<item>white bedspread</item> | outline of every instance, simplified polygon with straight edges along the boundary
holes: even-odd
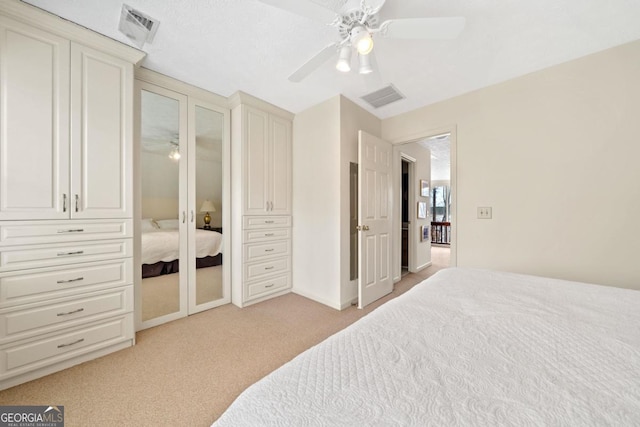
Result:
[[[243,392],[213,426],[230,426],[476,426],[513,425],[640,426],[640,292],[622,289],[519,275],[468,269],[449,269],[440,272],[401,296],[387,303],[351,326],[310,349]]]
[[[152,264],[161,261],[166,262],[172,261],[179,258],[179,231],[170,229],[166,230],[159,229],[155,231],[143,232],[141,236],[142,256],[142,264]],[[222,235],[218,232],[206,230],[196,229],[196,258],[200,258],[208,256],[214,256],[222,252]]]

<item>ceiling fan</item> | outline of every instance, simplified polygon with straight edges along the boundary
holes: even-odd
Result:
[[[392,39],[451,39],[457,37],[465,27],[465,17],[447,17],[392,19],[379,23],[378,13],[387,0],[361,0],[358,7],[339,14],[335,11],[344,7],[348,0],[323,1],[324,6],[310,0],[258,0],[264,3],[312,19],[322,21],[336,27],[340,37],[340,41],[332,43],[313,56],[288,78],[292,82],[300,82],[337,53],[338,59],[336,67],[339,71],[346,72],[351,71],[351,57],[354,50],[358,53],[359,74],[367,74],[373,72],[372,61],[374,42],[372,37],[377,36]]]

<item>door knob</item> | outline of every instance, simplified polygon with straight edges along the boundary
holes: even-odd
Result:
[[[365,225],[362,226],[358,225],[357,227],[356,225],[356,230],[359,231],[365,231],[369,230],[369,226]]]

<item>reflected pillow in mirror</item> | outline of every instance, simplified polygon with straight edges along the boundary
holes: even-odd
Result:
[[[161,220],[157,220],[156,222],[158,225],[160,229],[173,229],[177,230],[179,227],[179,223],[178,219],[165,219]]]
[[[146,232],[157,231],[159,228],[155,221],[151,218],[145,218],[141,220],[141,230],[142,232]]]

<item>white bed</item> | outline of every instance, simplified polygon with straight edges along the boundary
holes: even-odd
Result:
[[[213,426],[374,426],[579,425],[640,426],[640,291],[505,273],[456,268],[444,270],[395,299],[385,304],[351,326],[305,352],[244,391]]]
[[[153,264],[161,261],[166,262],[172,261],[179,258],[179,231],[170,229],[158,229],[153,231],[141,232],[142,264]],[[215,256],[222,252],[222,235],[215,231],[196,229],[196,258],[203,258],[209,256]]]
[[[178,272],[180,268],[180,236],[178,219],[169,219],[155,220],[151,218],[146,218],[141,220],[141,243],[142,279],[168,274],[173,274]],[[223,237],[221,233],[222,229],[209,230],[195,229],[195,244],[196,268],[204,268],[222,265]]]

